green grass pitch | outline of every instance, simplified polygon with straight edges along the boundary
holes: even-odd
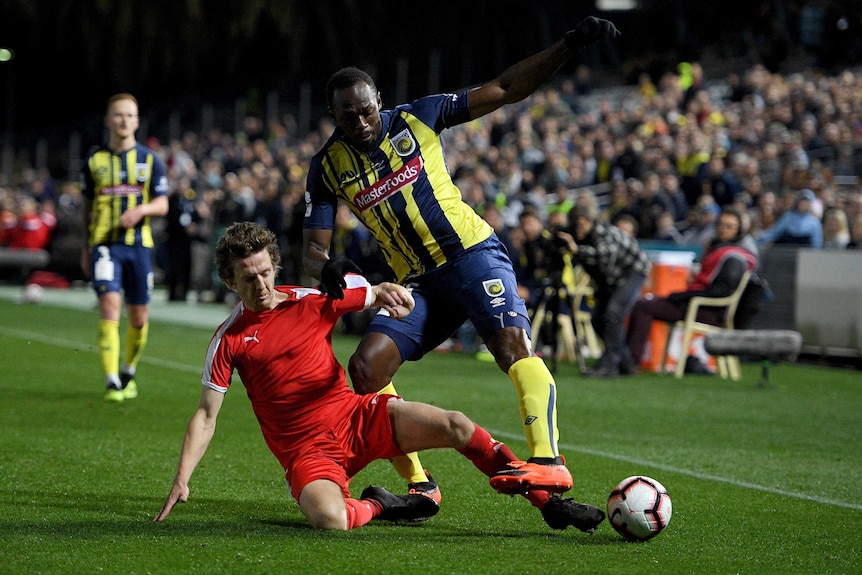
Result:
[[[526,500],[495,494],[482,474],[453,450],[432,450],[421,457],[442,488],[441,513],[424,524],[400,525],[378,522],[350,532],[320,532],[309,529],[285,486],[282,471],[265,446],[241,385],[228,393],[213,443],[192,479],[190,499],[161,524],[151,523],[169,490],[185,425],[197,402],[202,358],[217,321],[205,317],[226,317],[227,309],[208,307],[200,322],[154,318],[148,347],[139,369],[140,398],[117,405],[102,401],[102,379],[95,350],[96,311],[49,304],[19,306],[9,297],[0,301],[0,569],[5,574],[57,573],[166,574],[186,573],[487,574],[815,574],[859,574],[862,561],[862,376],[859,371],[785,363],[771,366],[769,389],[758,388],[759,364],[745,363],[739,383],[706,376],[674,377],[646,374],[631,378],[593,380],[579,376],[575,365],[561,362],[556,376],[561,449],[576,480],[570,496],[603,507],[610,489],[624,477],[640,473],[662,481],[673,499],[674,515],[668,528],[651,542],[627,544],[605,521],[594,534],[550,530]],[[462,411],[527,457],[512,382],[493,365],[459,353],[432,353],[422,361],[405,365],[394,383],[403,397]],[[356,495],[370,482],[401,492],[405,485],[387,462],[379,461],[360,473],[351,485]],[[333,340],[339,358],[345,363],[358,339],[337,335]]]

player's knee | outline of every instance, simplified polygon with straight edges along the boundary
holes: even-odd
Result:
[[[347,530],[347,526],[346,522],[336,518],[327,516],[328,517],[313,520],[309,517],[309,523],[312,528],[324,530],[338,530],[345,531]]]
[[[447,414],[448,424],[452,446],[456,448],[462,448],[467,445],[475,430],[475,425],[467,416],[460,412],[456,411],[449,411]]]
[[[148,321],[148,314],[145,310],[134,308],[130,308],[128,318],[129,325],[135,329],[141,329],[145,326]]]
[[[384,380],[376,371],[374,366],[374,362],[366,359],[358,351],[349,359],[348,370],[355,392],[360,394],[373,393],[377,392],[389,383],[388,379]]]
[[[508,372],[509,368],[516,362],[522,359],[533,356],[533,354],[528,335],[523,329],[512,326],[497,331],[487,342],[487,346],[489,350],[493,355],[497,364],[503,372]]]
[[[346,511],[343,504],[339,505],[334,504],[318,508],[307,514],[307,519],[310,526],[315,529],[330,530],[348,530]]]
[[[400,364],[400,358],[397,354],[397,347],[395,358],[387,351],[371,351],[361,344],[351,357],[348,364],[348,370],[354,389],[358,393],[376,393],[391,382],[394,374]]]

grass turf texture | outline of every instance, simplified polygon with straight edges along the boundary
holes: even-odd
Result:
[[[670,526],[653,541],[627,544],[605,521],[592,536],[573,530],[551,531],[526,500],[494,494],[483,475],[453,450],[433,450],[421,458],[443,488],[442,512],[425,524],[399,526],[380,521],[350,532],[322,532],[309,529],[287,489],[277,462],[267,450],[241,385],[226,397],[213,442],[192,479],[190,499],[161,524],[151,523],[170,487],[186,422],[197,403],[201,361],[215,324],[208,328],[153,320],[147,352],[139,368],[139,398],[117,405],[102,401],[102,379],[94,346],[97,312],[50,306],[22,306],[0,299],[0,433],[0,542],[2,573],[279,573],[545,573],[712,573],[853,573],[859,570],[862,526],[862,462],[857,452],[862,434],[862,375],[857,371],[787,364],[772,365],[769,389],[758,389],[759,365],[743,364],[743,381],[731,382],[714,377],[641,375],[633,378],[592,380],[579,377],[575,366],[561,362],[557,375],[560,443],[576,482],[568,496],[603,507],[611,487],[634,473],[655,477],[668,488],[675,508]],[[523,457],[527,456],[511,382],[492,365],[466,355],[436,353],[401,368],[395,384],[404,397],[464,411]],[[403,493],[405,483],[381,460],[363,471],[351,484],[355,495],[372,482]],[[339,358],[345,363],[358,339],[337,335],[333,341]]]

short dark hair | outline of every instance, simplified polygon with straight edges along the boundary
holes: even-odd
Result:
[[[265,249],[270,255],[273,265],[277,272],[280,262],[280,251],[278,247],[276,235],[272,231],[254,222],[245,222],[232,223],[225,231],[224,235],[220,238],[216,247],[216,261],[219,277],[224,281],[233,279],[233,266],[236,261],[244,259]]]
[[[376,91],[377,89],[374,81],[368,73],[356,67],[351,66],[340,69],[331,76],[326,85],[326,94],[327,104],[331,111],[333,105],[334,93],[338,90],[350,87],[360,82],[363,82]]]

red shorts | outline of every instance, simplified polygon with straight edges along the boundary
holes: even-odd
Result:
[[[373,461],[379,459],[390,459],[403,453],[395,443],[387,406],[389,400],[400,400],[398,396],[370,394],[357,396],[353,408],[345,418],[316,436],[311,436],[294,450],[286,467],[285,475],[292,495],[298,500],[303,488],[314,480],[323,479],[329,480],[339,485],[345,497],[350,497],[349,484],[353,476]]]

